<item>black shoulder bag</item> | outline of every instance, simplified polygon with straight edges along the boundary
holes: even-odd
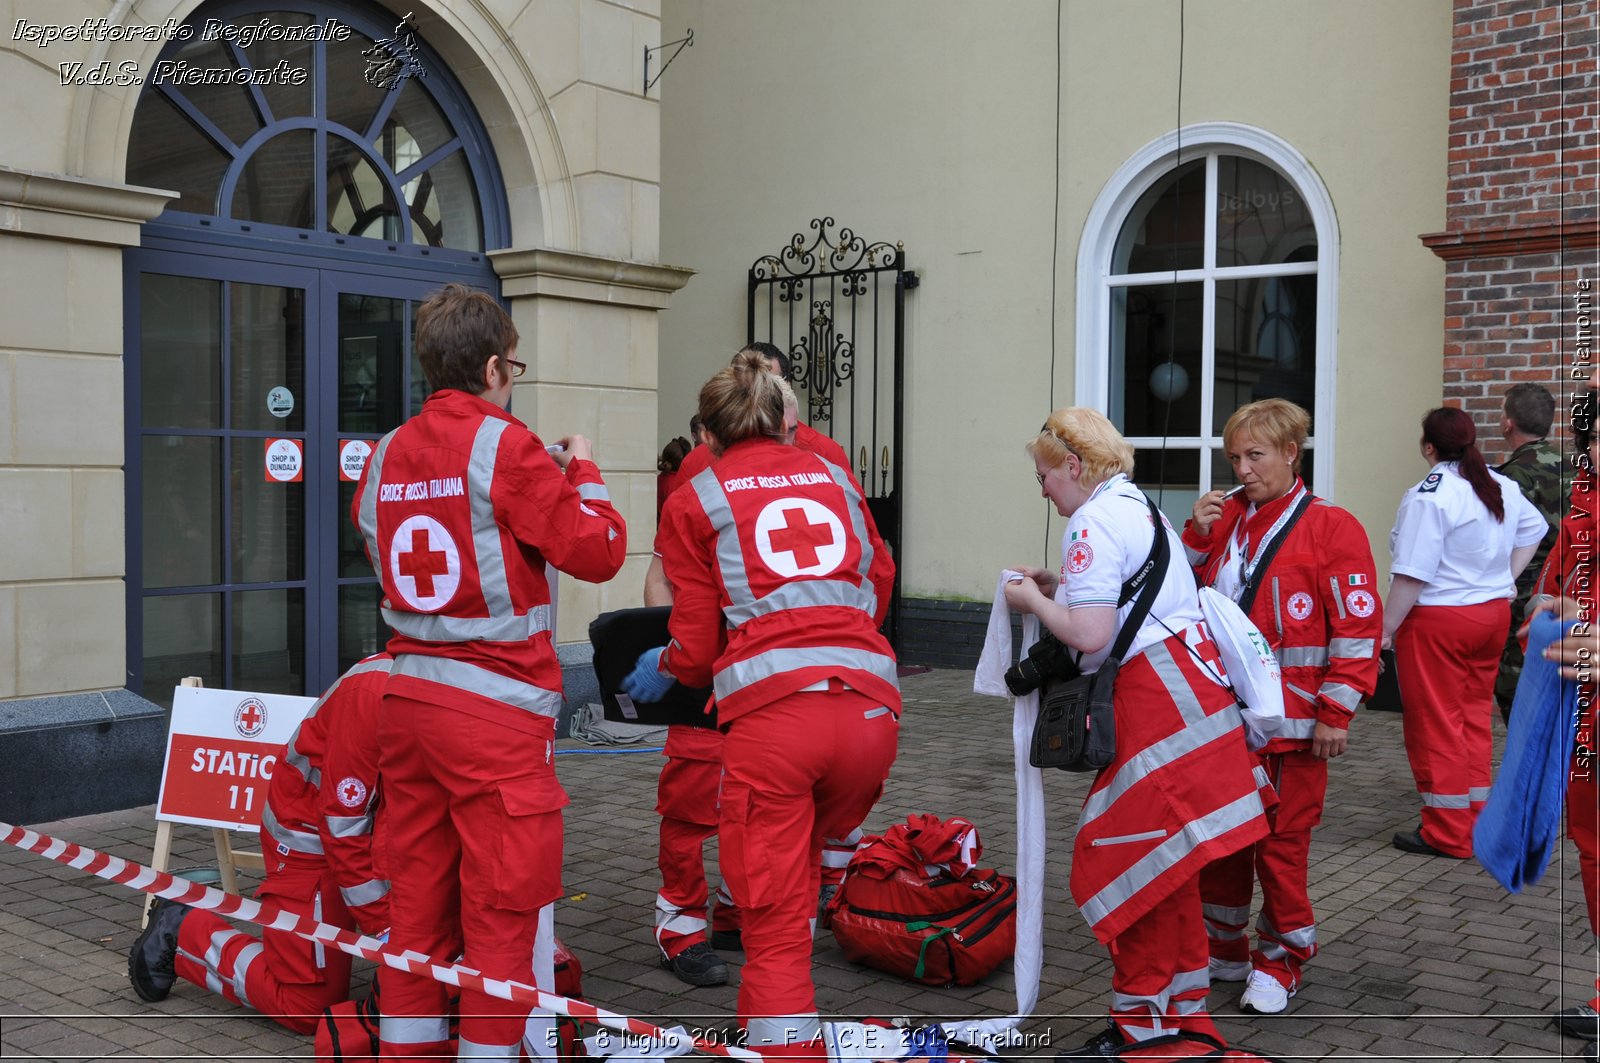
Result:
[[[1114,684],[1120,663],[1149,613],[1162,582],[1155,574],[1164,574],[1170,554],[1165,525],[1154,503],[1146,496],[1155,534],[1151,552],[1139,570],[1123,584],[1119,609],[1137,596],[1135,606],[1117,636],[1107,658],[1094,673],[1047,685],[1042,693],[1030,749],[1030,764],[1040,768],[1052,767],[1075,772],[1096,772],[1109,765],[1115,757]]]

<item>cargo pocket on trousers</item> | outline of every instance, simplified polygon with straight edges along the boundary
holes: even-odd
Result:
[[[756,794],[745,784],[731,783],[725,775],[720,795],[719,852],[720,868],[738,905],[757,908],[770,899],[772,894],[770,865],[763,847],[763,839],[758,836],[759,826],[751,823]]]
[[[501,812],[499,855],[491,872],[495,907],[515,911],[533,911],[559,896],[562,859],[562,822],[560,809],[568,803],[567,795],[552,772],[546,771],[499,782],[498,793]]]

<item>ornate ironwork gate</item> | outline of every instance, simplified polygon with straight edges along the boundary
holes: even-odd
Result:
[[[903,571],[902,528],[903,499],[904,293],[918,286],[919,277],[906,267],[903,244],[867,241],[848,228],[835,229],[832,216],[812,220],[809,233],[798,231],[778,253],[761,256],[752,263],[748,276],[748,341],[767,340],[789,354],[790,374],[805,422],[837,441],[850,457],[879,531],[894,550],[898,570]],[[898,573],[885,633],[896,645],[901,584]]]

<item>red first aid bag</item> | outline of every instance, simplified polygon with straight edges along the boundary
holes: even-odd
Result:
[[[828,906],[826,919],[848,959],[931,986],[974,984],[1014,954],[1017,900],[1015,882],[997,871],[973,866],[981,850],[972,824],[960,819],[943,820],[922,813],[878,836],[865,838],[847,865],[844,879]]]

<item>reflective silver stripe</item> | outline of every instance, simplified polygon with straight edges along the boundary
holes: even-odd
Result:
[[[1319,696],[1329,700],[1352,712],[1357,708],[1361,700],[1362,695],[1352,687],[1341,683],[1324,683],[1319,692]]]
[[[1204,991],[1208,989],[1210,983],[1208,966],[1196,969],[1176,972],[1169,986],[1168,992],[1172,995],[1176,995],[1197,990]]]
[[[1172,1002],[1171,1006],[1174,1013],[1181,1016],[1195,1014],[1206,1010],[1206,1000],[1202,997],[1179,1000]]]
[[[1280,931],[1273,927],[1264,914],[1258,918],[1257,929],[1262,936],[1303,950],[1313,947],[1316,943],[1316,929],[1314,925],[1290,931]]]
[[[1376,652],[1376,641],[1369,638],[1332,638],[1329,644],[1329,657],[1365,659],[1373,657]]]
[[[607,486],[603,483],[584,483],[575,486],[578,493],[583,500],[599,500],[609,502],[611,501]]]
[[[1138,1010],[1144,1010],[1150,1013],[1149,1020],[1159,1021],[1159,1016],[1167,1011],[1169,994],[1166,990],[1154,995],[1135,995],[1113,992],[1112,1009],[1118,1012],[1128,1012]]]
[[[750,588],[741,545],[738,538],[730,505],[713,468],[707,468],[693,478],[690,482],[712,527],[717,530],[717,564],[730,600],[730,607],[724,611],[727,616],[733,611],[753,609],[755,605],[755,598]]]
[[[208,943],[208,947],[203,959],[202,964],[208,971],[220,973],[221,959],[224,948],[229,941],[236,937],[244,936],[241,932],[230,928],[213,932]],[[215,991],[221,992],[220,984]]]
[[[1209,919],[1203,920],[1208,939],[1219,941],[1239,940],[1247,938],[1247,931],[1242,927],[1234,927],[1216,923]]]
[[[1206,713],[1165,641],[1148,646],[1143,652],[1147,660],[1156,673],[1185,723],[1186,727],[1192,727],[1206,718]]]
[[[1320,667],[1328,665],[1329,651],[1326,646],[1306,646],[1304,647],[1283,647],[1276,651],[1280,664],[1283,668],[1298,667]]]
[[[1313,738],[1318,721],[1311,718],[1301,718],[1285,717],[1281,722],[1278,730],[1274,737],[1288,739],[1309,739]]]
[[[1209,552],[1202,552],[1184,543],[1183,545],[1191,568],[1198,566],[1209,557]]]
[[[449,1034],[447,1017],[412,1017],[381,1014],[380,1019],[380,1040],[385,1043],[414,1045],[447,1041]]]
[[[259,942],[253,942],[241,949],[235,960],[234,969],[231,980],[233,991],[240,1003],[248,1007],[254,1007],[249,998],[247,990],[247,980],[250,967],[263,951],[263,945]]]
[[[396,658],[392,674],[423,679],[462,689],[536,714],[555,718],[559,716],[562,700],[561,694],[466,663],[449,658],[407,654]]]
[[[1469,800],[1474,803],[1482,803],[1488,800],[1490,793],[1490,787],[1471,787],[1469,790]]]
[[[861,551],[861,557],[857,571],[862,589],[872,602],[868,608],[869,615],[875,615],[876,607],[875,588],[868,577],[874,560],[874,553],[862,515],[863,500],[847,471],[822,458],[825,466],[833,480],[844,492],[852,530]]]
[[[1279,587],[1279,577],[1274,576],[1272,580],[1272,597],[1274,617],[1276,632],[1281,640],[1283,634],[1283,627]]]
[[[1264,767],[1259,764],[1252,767],[1252,776],[1258,789],[1266,786],[1270,784],[1270,779]],[[1248,917],[1248,910],[1246,909],[1244,918]]]
[[[1213,904],[1202,904],[1203,917],[1210,921],[1216,922],[1219,926],[1242,927],[1248,922],[1250,911],[1250,905],[1238,906],[1229,906]]]
[[[348,907],[357,907],[373,903],[385,897],[390,891],[389,881],[374,879],[352,887],[340,887],[341,898]]]
[[[205,974],[206,987],[211,993],[221,994],[223,990],[223,984],[218,974],[207,965],[204,957],[198,957],[184,949],[180,948],[176,952],[176,956],[181,957],[203,970]]]
[[[891,714],[892,711],[886,706],[881,706],[867,710],[863,714],[864,719],[873,719],[884,715]]]
[[[500,642],[521,642],[551,630],[549,606],[536,606],[525,614],[471,618],[454,617],[441,614],[424,614],[386,608],[380,610],[385,622],[396,631],[410,638],[432,642],[460,642],[477,641]]]
[[[516,1063],[521,1058],[520,1043],[509,1045],[484,1045],[469,1040],[463,1037],[458,1040],[457,1059],[503,1060],[507,1063]]]
[[[795,1044],[813,1041],[821,1036],[821,1026],[817,1013],[807,1015],[759,1017],[748,1019],[746,1044],[751,1047]]]
[[[874,617],[876,609],[876,596],[869,585],[863,587],[836,580],[799,580],[784,584],[760,599],[750,600],[747,593],[739,596],[747,600],[742,604],[724,608],[724,615],[730,627],[736,627],[756,617],[790,609],[832,606],[859,609]]]
[[[1348,618],[1346,612],[1342,595],[1341,595],[1337,576],[1330,576],[1329,580],[1332,592],[1332,596],[1336,606],[1340,621]]]
[[[714,693],[718,699],[723,699],[758,682],[776,675],[811,667],[826,667],[867,672],[898,688],[897,666],[894,657],[859,649],[842,647],[776,648],[744,660],[733,662],[714,675]]]
[[[326,816],[325,820],[330,836],[336,838],[348,838],[369,835],[372,831],[373,816],[368,815],[359,816]]]
[[[1288,951],[1281,943],[1270,940],[1261,940],[1258,944],[1264,957],[1271,960],[1282,960],[1287,957]]]
[[[1134,895],[1157,879],[1199,846],[1247,824],[1262,814],[1262,805],[1256,791],[1251,792],[1198,819],[1185,824],[1180,831],[1141,858],[1082,905],[1083,914],[1091,926],[1098,924]]]
[[[320,940],[313,940],[315,966],[320,970],[326,968],[326,955],[324,943]],[[313,893],[313,919],[320,923],[323,918],[322,892],[320,888]]]
[[[655,925],[657,940],[659,944],[663,932],[681,935],[685,935],[706,929],[706,920],[702,917],[684,913],[683,909],[672,904],[659,892],[656,897]]]
[[[1468,794],[1455,794],[1443,795],[1424,792],[1420,794],[1423,806],[1442,809],[1470,809],[1470,799]]]
[[[491,494],[500,439],[509,423],[494,417],[486,417],[480,424],[474,438],[467,473],[467,486],[476,563],[481,591],[490,618],[503,618],[513,615],[513,607],[506,575],[500,528],[495,518]]]
[[[1139,781],[1153,774],[1165,766],[1219,738],[1242,729],[1242,719],[1237,712],[1218,712],[1140,751],[1117,771],[1105,787],[1089,794],[1080,816],[1080,829],[1108,810],[1111,805]]]
[[[290,829],[279,822],[270,803],[263,810],[261,829],[279,843],[295,851],[312,854],[323,854],[322,839],[316,834]]]
[[[365,486],[358,511],[358,522],[370,559],[381,584],[384,580],[385,565],[378,541],[377,505],[380,491],[382,468],[388,446],[399,429],[395,429],[382,437],[374,448],[368,460]]]
[[[358,662],[339,677],[317,700],[307,712],[287,743],[284,761],[292,766],[312,786],[320,789],[322,772],[311,763],[307,756],[298,750],[297,745],[305,722],[313,719],[346,678],[355,675],[372,672],[389,672],[391,661],[386,658]]]

